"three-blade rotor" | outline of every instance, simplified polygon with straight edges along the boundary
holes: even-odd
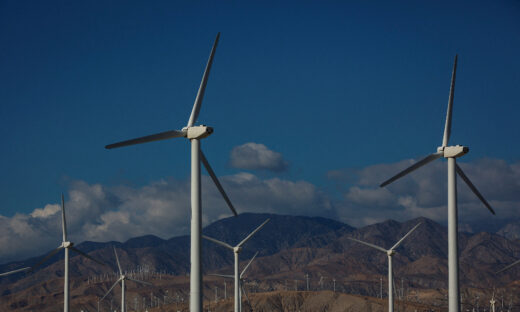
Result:
[[[456,73],[458,56],[456,55],[455,57],[451,80],[449,98],[445,124],[442,145],[438,148],[436,152],[429,155],[380,184],[381,188],[414,171],[439,158],[444,157],[458,157],[452,155],[446,154],[446,149],[449,149],[448,145],[451,133],[453,104],[454,97]],[[456,165],[456,172],[468,186],[471,190],[489,210],[493,215],[495,212],[474,185],[469,179],[458,165]]]
[[[205,235],[202,235],[202,239],[203,238],[210,241],[232,250],[234,250],[241,247],[249,240],[262,228],[270,221],[270,218],[268,218],[238,244],[234,247],[230,245],[229,244],[216,239]]]
[[[73,243],[68,241],[67,232],[66,216],[65,211],[64,195],[61,193],[61,205],[62,227],[62,244],[47,254],[44,258],[34,265],[28,269],[29,272],[33,272],[38,268],[44,263],[56,254],[61,250],[67,248],[101,265],[107,265],[102,262],[97,260],[73,246]]]
[[[150,286],[154,285],[153,284],[131,278],[123,274],[123,271],[121,267],[117,252],[114,246],[113,248],[114,252],[118,269],[119,271],[119,277],[116,281],[111,287],[100,300],[101,301],[110,293],[117,284],[124,280],[128,280],[145,285]]]
[[[388,250],[382,247],[366,242],[354,238],[348,237],[347,236],[348,239],[365,245],[383,252],[388,254],[389,252],[393,251],[399,247],[401,243],[419,227],[422,223],[419,223],[416,225],[410,230],[396,243],[389,249]]]
[[[156,141],[176,138],[189,138],[188,136],[189,128],[193,127],[197,120],[199,115],[207,83],[220,36],[219,32],[216,37],[207,63],[204,72],[190,116],[186,127],[181,130],[171,130],[159,133],[123,141],[111,144],[105,146],[106,149],[111,149]],[[237,212],[210,165],[206,157],[202,151],[200,151],[200,159],[217,188],[226,202],[226,203],[234,215],[237,216]]]

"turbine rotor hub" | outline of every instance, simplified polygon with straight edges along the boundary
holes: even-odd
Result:
[[[242,247],[234,247],[233,250],[235,253],[240,253],[242,249]]]
[[[469,147],[458,145],[454,145],[456,146],[447,146],[443,148],[443,157],[446,158],[457,158],[462,156],[469,152]]]
[[[72,247],[73,245],[73,243],[71,242],[62,242],[62,247],[67,248]]]
[[[196,126],[188,127],[186,130],[187,135],[185,136],[189,139],[202,139],[207,137],[213,133],[213,128],[208,126],[202,125],[200,126]],[[184,127],[183,130],[184,132]]]
[[[387,255],[390,256],[394,256],[396,252],[394,251],[396,250],[392,250],[391,248],[391,250],[387,250]]]

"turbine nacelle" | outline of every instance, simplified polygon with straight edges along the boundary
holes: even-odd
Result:
[[[395,255],[396,253],[396,251],[392,249],[388,250],[386,251],[388,252],[386,252],[389,257],[391,257]]]
[[[64,248],[68,248],[73,246],[73,243],[71,242],[62,242],[62,245],[60,247]]]
[[[455,158],[460,157],[464,155],[469,152],[469,147],[458,145],[454,145],[456,146],[447,146],[443,148],[443,157],[446,158]],[[439,150],[441,147],[437,149]]]
[[[233,247],[234,254],[235,253],[240,253],[242,251],[242,247],[240,246],[235,246],[237,247]]]
[[[207,137],[213,133],[213,129],[214,128],[203,125],[199,126],[194,126],[181,129],[184,131],[183,132],[186,130],[186,137],[191,140],[192,139],[202,139]]]

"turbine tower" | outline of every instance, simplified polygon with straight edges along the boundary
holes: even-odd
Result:
[[[267,223],[271,220],[268,218],[252,232],[238,244],[234,247],[226,243],[210,237],[202,235],[203,238],[225,247],[233,251],[234,253],[234,268],[235,290],[235,312],[241,312],[240,298],[240,294],[239,290],[240,288],[240,284],[239,279],[242,274],[239,275],[239,254],[242,250],[242,246]],[[249,263],[244,270],[248,267],[250,263]]]
[[[457,204],[457,195],[456,172],[473,192],[494,215],[495,212],[462,170],[456,163],[456,158],[463,156],[469,151],[469,147],[458,145],[452,146],[448,146],[448,142],[451,134],[452,114],[453,103],[455,84],[457,61],[457,54],[454,61],[446,119],[442,145],[437,148],[437,152],[429,155],[381,184],[380,186],[383,187],[419,168],[441,157],[447,158],[448,162],[448,255],[449,277],[449,312],[458,312],[460,308],[459,275],[458,246],[458,227]]]
[[[121,298],[121,312],[126,312],[125,301],[125,281],[127,280],[146,285],[151,286],[152,286],[152,284],[147,282],[142,281],[133,279],[125,275],[122,270],[120,264],[117,253],[115,248],[114,246],[114,251],[119,271],[119,278],[111,287],[106,293],[100,301],[102,301],[112,290],[120,281],[121,283],[121,289],[122,293]]]
[[[235,279],[235,310],[236,312],[240,312],[242,309],[242,302],[241,291],[236,291],[241,289],[245,296],[250,306],[252,306],[247,294],[243,285],[244,277],[245,272],[246,272],[250,265],[256,257],[258,255],[258,251],[255,254],[250,260],[239,275],[238,282],[239,280],[239,284],[238,288],[236,282],[237,281],[236,274],[235,275],[213,274],[209,274],[209,275],[227,278],[234,279]],[[237,305],[237,301],[239,302],[238,307]]]
[[[38,263],[30,269],[30,272],[34,271],[45,262],[57,253],[63,248],[65,252],[64,263],[64,312],[69,312],[69,302],[70,298],[69,291],[69,249],[74,251],[79,254],[99,264],[104,265],[105,264],[95,259],[74,247],[72,242],[68,241],[67,236],[67,230],[65,214],[64,197],[62,193],[61,197],[62,223],[62,231],[63,237],[62,244],[52,251]]]
[[[351,240],[365,245],[383,252],[387,254],[388,260],[388,312],[394,312],[393,287],[393,267],[392,263],[393,257],[396,253],[395,249],[398,248],[401,243],[422,223],[418,223],[393,246],[387,250],[379,246],[359,240],[352,238],[346,237]]]
[[[191,245],[190,256],[191,260],[190,269],[190,312],[202,312],[202,281],[200,256],[201,252],[201,231],[202,227],[200,165],[201,161],[232,212],[236,217],[237,213],[217,178],[208,161],[201,150],[200,141],[213,133],[213,128],[205,125],[195,126],[200,110],[206,86],[218,41],[221,33],[218,33],[212,48],[195,101],[187,125],[180,130],[172,130],[108,145],[104,147],[109,149],[138,144],[167,139],[184,137],[191,141]]]

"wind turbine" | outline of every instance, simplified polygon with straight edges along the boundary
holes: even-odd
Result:
[[[52,251],[38,263],[30,269],[31,272],[34,271],[45,262],[57,253],[63,248],[65,252],[64,265],[64,312],[69,312],[69,302],[70,298],[69,291],[69,249],[74,251],[79,254],[99,264],[106,265],[74,247],[72,242],[68,241],[67,236],[67,230],[65,214],[64,197],[62,193],[61,197],[62,223],[62,231],[63,237],[62,244]]]
[[[121,300],[121,312],[126,312],[125,303],[125,281],[127,280],[146,285],[151,286],[152,286],[152,284],[147,282],[136,280],[129,277],[124,274],[121,268],[117,253],[115,248],[114,246],[114,251],[119,271],[119,278],[106,293],[100,301],[102,301],[112,290],[120,281],[121,283],[121,289],[122,293]]]
[[[105,146],[105,148],[109,149],[138,144],[161,140],[184,137],[191,141],[191,245],[190,256],[191,260],[190,277],[190,312],[202,312],[202,282],[200,254],[201,254],[201,233],[202,223],[201,202],[200,161],[201,161],[229,207],[235,216],[238,215],[236,211],[221,185],[200,147],[200,141],[213,133],[213,128],[205,125],[195,126],[200,110],[205,90],[216,48],[220,37],[220,33],[218,33],[212,48],[195,101],[187,125],[180,130],[172,130],[112,144]]]
[[[203,238],[225,247],[233,251],[234,253],[234,268],[235,290],[235,312],[240,312],[241,310],[239,298],[239,281],[240,277],[239,272],[239,254],[242,250],[242,246],[255,234],[267,223],[271,220],[268,218],[244,239],[240,243],[234,247],[226,243],[210,237],[202,235]],[[245,267],[247,268],[250,263]]]
[[[458,227],[457,204],[457,195],[456,172],[473,192],[484,204],[493,215],[495,212],[459,166],[456,163],[456,158],[463,156],[469,151],[469,147],[458,145],[452,146],[448,146],[448,142],[451,134],[452,114],[457,62],[457,54],[454,61],[446,119],[442,145],[437,148],[437,152],[429,155],[381,184],[380,186],[383,187],[419,168],[441,157],[447,158],[448,162],[448,254],[449,276],[449,312],[458,312],[460,308],[458,247]]]
[[[240,312],[242,309],[241,303],[242,303],[241,293],[237,290],[241,289],[245,296],[250,306],[252,307],[252,306],[247,294],[243,285],[244,275],[247,270],[251,264],[258,254],[258,252],[255,253],[255,254],[250,260],[239,275],[238,279],[239,283],[237,288],[237,278],[236,272],[238,272],[238,270],[236,270],[237,266],[235,266],[235,275],[213,274],[209,275],[227,278],[235,279],[235,310],[236,312]],[[238,311],[237,308],[237,301],[239,302],[238,307]]]
[[[496,300],[494,298],[494,292],[495,294],[494,290],[493,293],[492,297],[490,301],[490,312],[495,312],[495,306]]]
[[[346,237],[351,240],[365,245],[383,252],[387,254],[388,260],[388,304],[389,312],[394,312],[393,287],[393,267],[392,263],[393,257],[396,253],[395,249],[398,248],[401,243],[422,223],[418,223],[393,246],[387,250],[379,246],[359,240],[350,237]]]

